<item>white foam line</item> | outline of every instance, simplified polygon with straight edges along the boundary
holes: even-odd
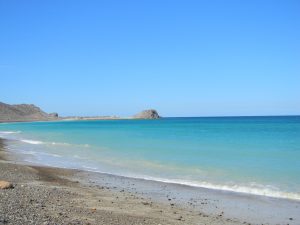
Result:
[[[113,173],[101,171],[94,167],[84,166],[80,167],[87,171],[107,174],[124,177],[136,179],[140,179],[144,180],[153,181],[171,184],[184,185],[192,187],[203,188],[220,191],[228,191],[236,193],[248,194],[260,196],[271,197],[276,198],[296,200],[300,200],[300,193],[296,193],[288,192],[273,190],[269,188],[264,187],[260,188],[248,186],[236,185],[222,185],[214,184],[206,182],[196,182],[181,180],[176,180],[160,178],[148,176],[130,175],[126,175],[118,173]]]
[[[229,191],[238,193],[251,194],[255,195],[271,197],[280,198],[291,199],[296,200],[300,200],[300,193],[285,192],[281,191],[272,190],[268,188],[263,188],[251,187],[236,185],[228,186],[230,185],[218,185],[206,182],[202,182],[196,183],[182,180],[180,181],[169,179],[158,178],[152,177],[132,177],[135,178],[160,182],[167,183],[185,185],[195,187],[205,188],[214,190],[218,190]]]
[[[24,139],[19,140],[25,143],[37,145],[42,144],[45,142],[33,140]]]
[[[21,133],[21,131],[0,131],[0,134],[14,134]]]
[[[28,144],[39,145],[43,144],[46,145],[64,146],[68,146],[81,147],[87,148],[91,146],[88,144],[72,144],[68,143],[52,142],[45,142],[36,140],[26,139],[15,139]]]

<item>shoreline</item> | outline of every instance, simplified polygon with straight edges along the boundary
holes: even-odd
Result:
[[[118,213],[124,213],[129,209],[124,210],[119,208],[119,200],[123,195],[127,195],[132,198],[127,204],[132,200],[135,202],[130,205],[142,215],[150,209],[153,213],[152,217],[156,219],[164,220],[168,217],[170,221],[142,223],[139,224],[187,224],[183,221],[189,221],[188,224],[197,224],[202,221],[207,224],[299,224],[300,201],[296,201],[287,199],[283,199],[217,190],[189,186],[181,184],[175,184],[136,178],[131,178],[108,174],[71,169],[67,169],[43,166],[34,166],[23,162],[18,159],[9,159],[8,154],[13,154],[6,150],[2,139],[0,139],[0,167],[5,175],[5,166],[13,168],[19,167],[25,170],[32,169],[38,174],[39,179],[31,179],[30,183],[38,181],[40,186],[48,188],[49,183],[54,183],[64,189],[70,190],[75,188],[77,193],[81,193],[86,187],[90,188],[94,195],[102,195],[104,189],[107,197],[115,196],[114,201],[117,205],[112,207],[112,202],[105,204],[105,209],[109,208],[114,210],[118,209]],[[11,173],[13,183],[19,186],[20,181]],[[5,178],[0,172],[0,180]],[[5,204],[0,201],[0,208]],[[123,219],[126,222],[127,213]],[[163,208],[157,211],[158,206]],[[25,175],[21,173],[21,177]]]
[[[180,206],[176,206],[168,200],[164,203],[159,202],[149,197],[143,196],[133,191],[132,186],[135,182],[131,180],[129,184],[127,179],[124,180],[119,177],[103,174],[97,174],[97,183],[94,179],[95,174],[78,170],[39,166],[25,165],[21,162],[13,161],[7,156],[7,152],[3,144],[3,139],[0,139],[0,180],[7,180],[13,183],[15,189],[0,190],[0,224],[106,224],[110,225],[117,224],[147,224],[198,224],[199,220],[207,224],[241,224],[230,220],[220,219],[190,211]],[[119,181],[120,186],[116,186]]]
[[[128,224],[125,222],[130,220],[129,224],[135,224],[130,218],[142,215],[143,221],[136,224],[214,224],[299,224],[300,201],[262,196],[196,187],[189,186],[182,184],[169,183],[137,178],[132,178],[97,172],[92,172],[75,169],[68,169],[44,166],[31,165],[18,158],[18,155],[13,155],[5,146],[5,139],[0,139],[0,181],[8,177],[7,181],[13,182],[15,189],[6,191],[12,192],[24,184],[24,181],[20,181],[18,177],[26,177],[26,184],[29,187],[34,187],[38,183],[39,188],[48,190],[49,186],[63,192],[72,190],[73,194],[81,194],[88,189],[88,193],[92,192],[94,196],[109,198],[111,202],[106,202],[100,201],[101,214],[97,215],[98,211],[91,214],[91,218],[100,216],[104,213],[118,211],[117,215],[122,217],[122,224]],[[91,197],[85,196],[86,192],[83,197],[79,197],[81,201],[88,205],[95,201]],[[119,207],[121,199],[125,200],[126,195],[126,204],[132,207],[129,209],[124,206]],[[7,204],[11,204],[4,200],[0,200],[0,208]],[[68,200],[66,196],[61,196],[59,201],[66,201]],[[41,214],[40,210],[32,209],[34,214]],[[8,173],[17,168],[19,174]],[[67,202],[63,206],[68,210],[69,206]],[[24,192],[21,198],[28,195],[27,191]],[[66,223],[65,219],[58,217],[62,219],[59,223]],[[149,210],[152,213],[150,219],[148,215]],[[134,209],[129,215],[127,211]],[[0,225],[1,220],[4,215],[0,215]],[[79,212],[86,212],[84,208]],[[118,223],[108,223],[103,224],[119,224]],[[13,222],[7,224],[18,224]],[[25,213],[19,209],[20,213]],[[51,217],[49,225],[53,218]],[[98,224],[92,222],[89,224]]]
[[[65,167],[61,164],[52,164],[37,162],[31,159],[30,161],[24,159],[24,152],[18,152],[13,154],[13,159],[27,165],[46,166],[62,168],[75,169],[93,173],[98,173],[110,175],[120,177],[124,177],[130,179],[135,179],[156,182],[164,183],[170,185],[183,185],[183,186],[199,188],[218,191],[222,191],[235,194],[248,195],[254,195],[260,197],[264,197],[289,200],[296,201],[300,201],[300,194],[291,192],[265,188],[250,187],[241,185],[235,185],[230,186],[225,184],[223,185],[221,184],[217,185],[213,183],[185,180],[174,180],[162,177],[148,176],[142,174],[138,174],[134,175],[133,173],[129,175],[124,174],[120,173],[115,173],[108,171],[97,170],[96,168],[91,168],[83,166],[79,167],[75,166],[71,167]],[[14,144],[15,141],[19,142],[23,142],[31,144],[49,144],[55,145],[60,143],[52,142],[45,142],[28,139],[5,139],[7,145]],[[63,143],[63,144],[71,145],[67,143]]]

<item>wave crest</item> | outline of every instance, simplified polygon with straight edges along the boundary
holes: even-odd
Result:
[[[74,144],[59,142],[45,142],[36,140],[26,139],[20,139],[19,141],[29,144],[38,145],[46,145],[63,146],[68,146],[83,147],[87,148],[91,146],[88,144]]]
[[[45,142],[33,140],[23,139],[21,139],[20,141],[25,143],[37,145],[42,144]]]
[[[228,191],[238,193],[249,194],[269,197],[280,198],[289,199],[300,200],[300,195],[299,193],[287,192],[276,190],[273,189],[262,185],[254,185],[246,186],[235,184],[237,185],[227,185],[215,184],[207,182],[194,182],[182,180],[165,179],[154,177],[134,177],[137,178],[148,180],[151,180],[166,183],[177,184],[203,188],[215,190]]]
[[[0,134],[16,134],[21,133],[21,131],[0,131]]]

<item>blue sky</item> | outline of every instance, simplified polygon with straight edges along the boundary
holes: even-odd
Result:
[[[164,116],[211,116],[234,115],[273,115],[300,114],[300,1],[183,1],[150,0],[146,1],[66,1],[0,1],[0,101],[8,103],[34,103],[49,112],[56,111],[62,115],[130,115],[145,108],[155,108]]]

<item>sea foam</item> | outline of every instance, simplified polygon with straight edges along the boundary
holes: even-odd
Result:
[[[22,132],[20,131],[0,131],[0,136],[2,134],[6,135],[11,134],[17,134]]]
[[[253,185],[246,186],[235,184],[237,185],[225,185],[215,184],[207,182],[197,182],[182,180],[177,180],[161,178],[157,177],[145,176],[140,176],[131,175],[126,177],[152,181],[156,181],[165,183],[183,185],[194,187],[203,188],[222,191],[228,191],[237,193],[250,194],[254,195],[270,197],[279,198],[289,199],[300,200],[300,194],[291,192],[286,192],[273,189],[272,188],[261,185],[257,185],[257,187],[251,186]],[[117,174],[121,176],[123,175],[119,174]]]
[[[20,141],[25,143],[37,145],[43,144],[45,142],[33,140],[21,139]]]

